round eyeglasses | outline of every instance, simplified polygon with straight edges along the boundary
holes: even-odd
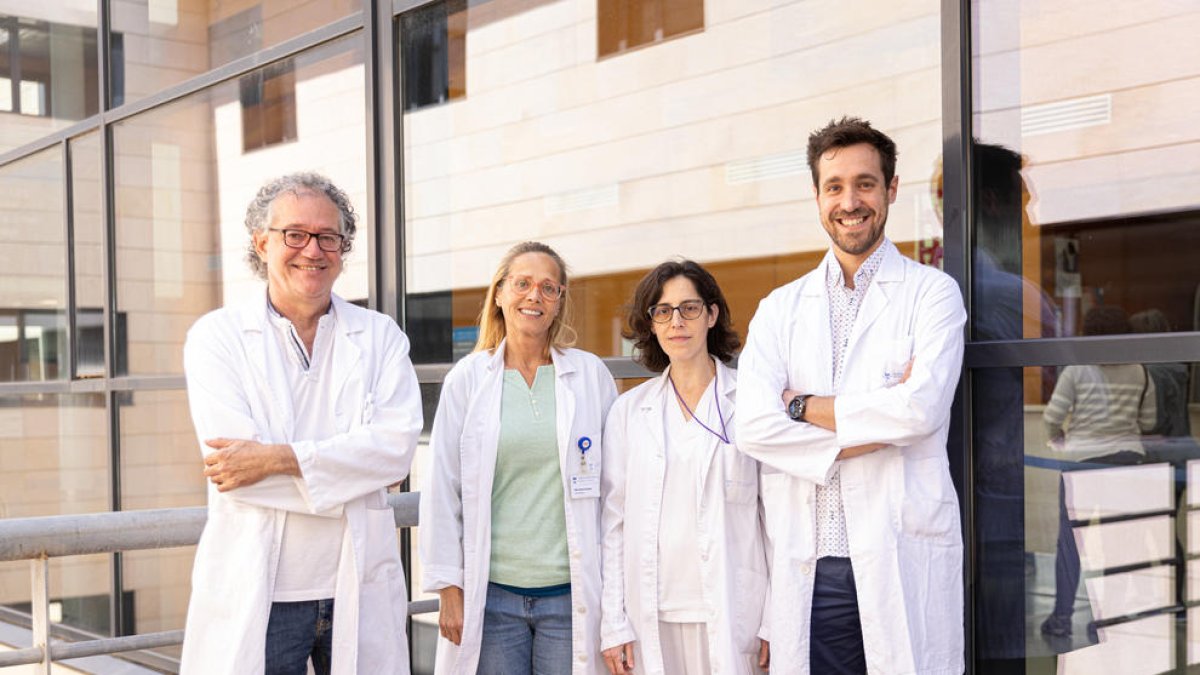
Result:
[[[674,306],[666,303],[662,303],[651,306],[648,310],[649,317],[656,323],[665,323],[670,322],[674,313],[677,309],[682,319],[691,320],[698,318],[703,313],[705,306],[702,300],[688,300]]]
[[[344,235],[331,233],[312,233],[298,229],[268,228],[269,231],[282,233],[284,244],[291,248],[302,249],[306,247],[311,238],[315,237],[319,248],[325,252],[344,252],[348,251],[349,246]]]
[[[531,277],[525,276],[516,277],[510,276],[507,280],[511,289],[518,294],[523,295],[527,294],[533,287],[537,287],[542,298],[548,302],[555,302],[559,300],[566,291],[566,287],[549,280],[545,280],[539,283],[535,284]]]

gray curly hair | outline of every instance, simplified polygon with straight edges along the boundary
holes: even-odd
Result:
[[[340,232],[345,236],[343,255],[350,251],[356,231],[357,216],[346,193],[324,176],[314,172],[297,172],[270,180],[258,192],[247,208],[245,226],[250,236],[246,260],[252,271],[261,279],[266,279],[266,266],[256,251],[253,237],[255,233],[265,230],[271,222],[271,212],[274,201],[283,194],[299,195],[305,193],[318,193],[328,198],[338,208]]]

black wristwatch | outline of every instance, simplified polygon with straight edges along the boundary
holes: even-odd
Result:
[[[793,421],[804,422],[807,405],[807,401],[812,395],[809,394],[805,395],[799,395],[793,398],[789,403],[787,407],[787,412],[789,416]]]

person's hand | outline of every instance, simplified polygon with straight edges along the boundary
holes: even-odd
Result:
[[[464,610],[463,589],[455,585],[438,590],[440,598],[439,623],[440,634],[455,645],[461,645],[464,616]]]
[[[205,467],[204,475],[222,492],[254,484],[274,474],[299,475],[299,467],[292,449],[287,445],[267,445],[251,440],[217,438],[204,441],[206,445],[216,450],[204,458]]]
[[[785,410],[792,400],[797,396],[801,395],[801,392],[796,390],[785,389],[782,393],[781,397],[784,404]]]
[[[770,664],[770,653],[769,642],[766,640],[760,640],[760,647],[758,659],[758,666],[764,671],[768,671]]]
[[[629,642],[618,646],[607,649],[602,652],[604,659],[610,675],[622,675],[625,673],[632,672],[634,668],[633,643]]]
[[[906,382],[910,377],[912,373],[913,365],[915,357],[910,358],[906,365],[904,372],[901,378],[899,379],[898,384],[902,384]]]

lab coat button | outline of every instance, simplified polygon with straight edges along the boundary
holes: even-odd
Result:
[[[581,554],[579,550],[575,548],[571,553],[572,558],[577,560],[581,558]]]
[[[587,611],[586,606],[580,606],[577,610],[578,613],[582,615],[587,613],[585,612]]]
[[[801,566],[801,570],[802,574],[807,575],[811,574],[811,566],[807,564],[805,564]]]

